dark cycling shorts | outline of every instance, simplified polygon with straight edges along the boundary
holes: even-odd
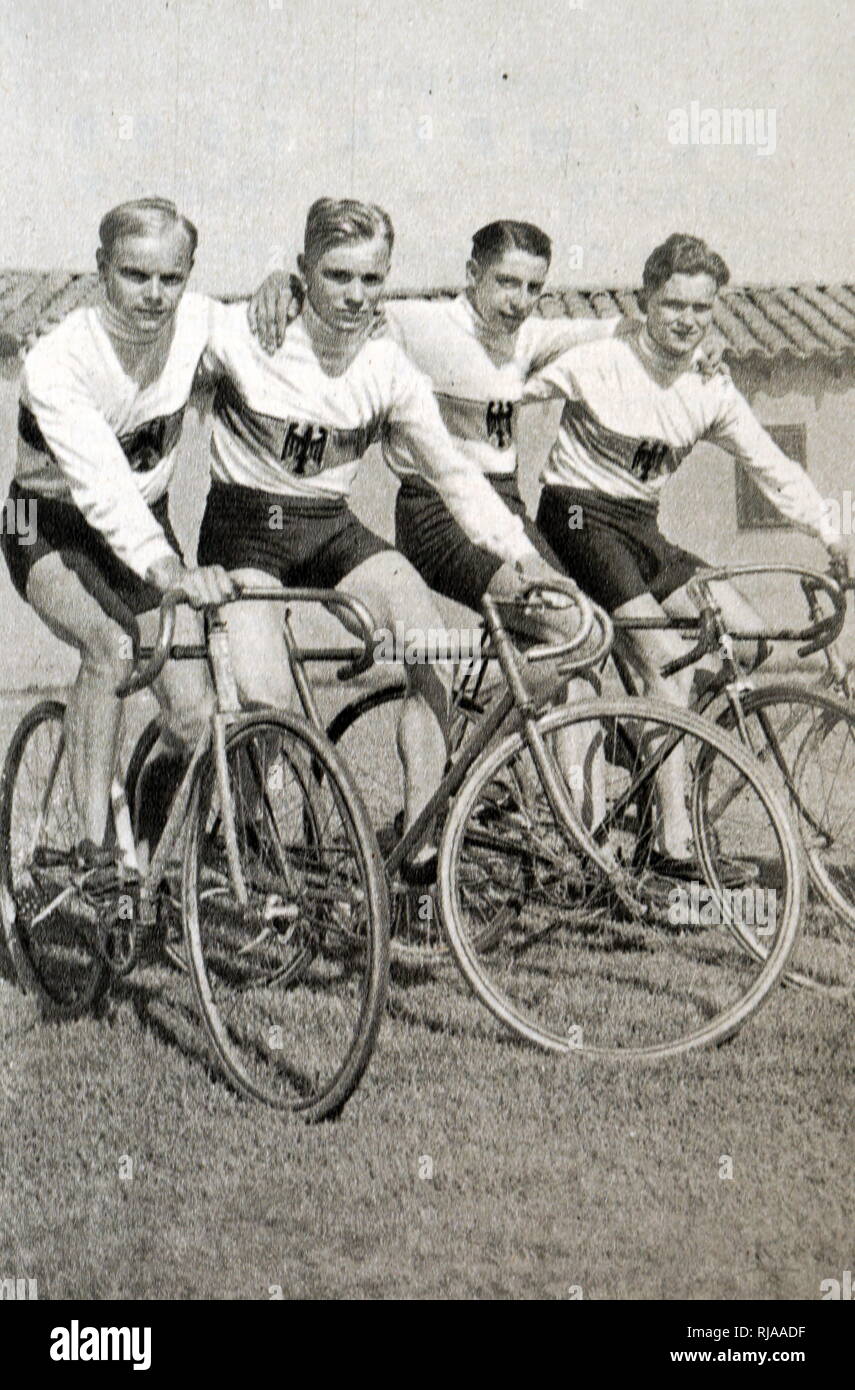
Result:
[[[8,500],[16,509],[19,503],[26,506],[28,516],[35,519],[35,539],[31,541],[11,528],[10,507],[3,514],[2,550],[16,591],[26,600],[28,579],[33,566],[50,553],[59,553],[65,566],[75,573],[103,610],[131,635],[136,646],[139,640],[136,615],[156,609],[162,595],[156,587],[144,581],[117,556],[100,533],[90,526],[77,506],[70,501],[39,498],[12,481]],[[151,507],[152,514],[161,526],[170,544],[180,557],[181,549],[168,517],[168,499],[165,495]]]
[[[649,593],[660,602],[682,587],[707,562],[668,541],[658,528],[658,505],[635,500],[615,499],[593,490],[546,486],[541,494],[536,523],[561,559],[563,568],[594,601],[610,612],[642,594]]]
[[[350,509],[345,498],[292,498],[256,489],[212,482],[199,536],[198,559],[200,565],[220,564],[229,571],[252,568],[270,574],[286,587],[334,588],[364,560],[394,548],[364,525]]]
[[[407,477],[403,480],[396,501],[396,545],[434,592],[480,611],[482,597],[503,562],[497,555],[474,544],[449,511],[440,494],[423,481]],[[510,511],[522,519],[526,535],[542,557],[559,572],[562,564],[528,516],[518,488],[516,475],[485,475]]]

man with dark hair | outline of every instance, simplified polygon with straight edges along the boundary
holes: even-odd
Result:
[[[502,219],[485,225],[474,234],[472,242],[471,259],[485,266],[502,257],[506,252],[517,250],[526,252],[549,263],[552,256],[552,243],[548,235],[535,225],[527,222],[508,219]]]
[[[640,298],[642,308],[646,309],[647,294],[658,290],[675,274],[695,275],[708,274],[715,282],[718,290],[730,281],[730,270],[721,256],[709,248],[703,240],[689,234],[673,233],[649,255],[645,264],[642,277],[643,288]]]
[[[475,233],[466,267],[466,291],[452,300],[398,300],[383,306],[388,331],[431,380],[444,421],[462,450],[476,462],[504,501],[522,519],[530,539],[551,564],[556,560],[527,514],[519,492],[517,446],[518,416],[528,374],[578,343],[613,335],[622,319],[546,319],[534,314],[550,266],[551,239],[530,223],[504,220],[490,223]],[[385,458],[402,481],[396,504],[396,542],[434,590],[478,610],[485,592],[501,592],[506,579],[494,557],[472,544],[452,518],[439,495],[416,470],[405,448],[384,445]]]
[[[554,358],[580,344],[613,336],[628,326],[625,318],[543,318],[533,312],[542,293],[553,251],[549,236],[532,223],[501,218],[476,230],[466,268],[466,290],[453,299],[386,301],[377,331],[387,331],[431,381],[444,422],[461,451],[478,464],[509,509],[521,518],[531,542],[551,565],[556,558],[527,514],[518,488],[517,449],[518,421],[527,379]],[[412,459],[404,441],[384,442],[384,457],[402,483],[396,502],[396,544],[435,591],[478,610],[485,592],[504,593],[509,576],[495,555],[473,544]],[[275,271],[258,293],[250,317],[266,350],[273,351],[282,343],[286,329],[284,303],[291,286],[285,275]]]

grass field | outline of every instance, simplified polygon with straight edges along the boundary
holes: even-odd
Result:
[[[311,1129],[237,1098],[210,1067],[186,979],[164,967],[147,967],[121,986],[102,1017],[48,1027],[11,981],[5,961],[0,972],[0,1277],[37,1277],[40,1298],[267,1298],[279,1288],[285,1297],[528,1298],[609,1298],[818,1299],[821,1281],[851,1267],[852,1007],[794,990],[780,991],[732,1042],[716,1050],[649,1068],[620,1068],[546,1056],[501,1035],[448,965],[430,975],[395,970],[390,1009],[368,1074],[338,1121]]]
[[[186,980],[161,968],[135,975],[104,1017],[56,1027],[40,1023],[31,1002],[4,979],[0,985],[3,1129],[1,1273],[38,1277],[41,1298],[266,1298],[277,1284],[286,1296],[567,1298],[575,1285],[589,1298],[818,1298],[820,1281],[851,1265],[851,1011],[794,991],[779,994],[735,1040],[721,1049],[650,1069],[624,1070],[547,1057],[497,1035],[449,969],[433,981],[397,981],[377,1053],[362,1085],[339,1121],[311,1129],[237,1099],[208,1067]]]

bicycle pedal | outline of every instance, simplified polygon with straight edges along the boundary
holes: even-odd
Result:
[[[93,907],[102,908],[113,902],[119,896],[133,893],[140,885],[140,876],[138,871],[115,867],[106,868],[97,867],[75,871],[71,875],[71,879],[85,900]]]
[[[51,869],[71,866],[74,861],[74,851],[58,849],[47,845],[37,845],[33,851],[32,860],[34,867],[42,869]]]

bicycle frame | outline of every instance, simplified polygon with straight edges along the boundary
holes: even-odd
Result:
[[[476,679],[475,692],[479,689],[488,660],[500,664],[506,688],[477,723],[474,731],[452,757],[450,766],[430,800],[383,861],[391,874],[425,841],[435,819],[457,793],[478,757],[515,713],[521,720],[523,734],[553,813],[596,861],[610,830],[639,792],[650,786],[684,735],[680,731],[662,739],[613,805],[607,817],[591,832],[583,825],[554,758],[546,746],[537,723],[542,711],[532,700],[522,675],[521,660],[500,615],[499,606],[487,595],[483,601],[486,631],[492,649],[481,658],[485,664]],[[351,654],[350,648],[304,648],[297,644],[286,614],[284,638],[303,711],[319,728],[323,727],[312,687],[303,667],[308,662],[322,662]],[[597,617],[604,629],[600,652],[579,666],[580,671],[602,660],[611,647],[611,622],[598,610]],[[553,655],[554,648],[544,647],[528,652],[527,660],[544,660]],[[698,620],[686,620],[686,628],[698,627]]]
[[[845,680],[848,670],[833,645],[842,628],[846,614],[846,593],[855,583],[850,579],[842,589],[826,575],[800,566],[786,564],[733,566],[699,571],[686,586],[687,593],[698,609],[698,617],[678,618],[668,615],[662,618],[619,618],[614,620],[615,631],[675,631],[698,634],[698,642],[681,657],[664,665],[660,674],[667,678],[695,664],[706,656],[716,654],[721,662],[721,671],[714,676],[709,699],[705,690],[699,708],[707,708],[711,699],[725,690],[736,695],[740,688],[754,689],[750,672],[741,667],[734,650],[733,641],[755,641],[762,644],[778,641],[803,643],[797,654],[802,658],[823,650],[833,679]],[[741,577],[769,573],[798,575],[809,609],[812,622],[805,628],[764,629],[731,633],[711,590],[711,584]],[[823,617],[816,596],[820,590],[832,599],[833,612]],[[617,657],[616,664],[625,684],[630,680],[625,664]]]
[[[577,835],[585,835],[559,773],[536,727],[535,708],[526,687],[514,646],[501,621],[499,606],[488,595],[484,601],[486,625],[494,649],[488,659],[499,660],[508,688],[466,745],[466,753],[456,758],[431,799],[385,861],[387,869],[394,872],[425,837],[436,815],[458,790],[478,755],[515,710],[520,714],[529,746],[556,816],[571,823]],[[338,679],[350,679],[372,667],[374,623],[361,601],[335,590],[245,589],[233,601],[266,601],[316,603],[346,612],[356,623],[362,639],[360,647],[302,647],[297,644],[290,621],[290,607],[285,610],[283,636],[297,692],[306,719],[321,733],[324,728],[312,687],[304,668],[308,662],[345,662]],[[171,643],[174,619],[165,600],[160,632],[147,664],[119,689],[128,694],[155,679],[170,653],[178,657],[210,657],[219,706],[213,721],[214,749],[223,805],[231,803],[226,791],[225,729],[239,706],[229,655],[227,635],[219,610],[206,647],[172,648]],[[581,597],[574,584],[553,582],[531,585],[523,599],[543,590],[567,593],[578,607],[582,620],[573,638],[566,643],[538,646],[527,651],[527,662],[569,660],[572,668],[574,654],[586,641],[596,620],[602,632],[597,651],[577,664],[581,670],[604,658],[612,642],[611,620]],[[208,736],[194,750],[193,761],[177,794],[146,882],[159,881],[152,871],[164,866],[186,809],[193,769],[207,750]],[[239,864],[233,820],[227,827],[239,886]]]
[[[220,607],[210,610],[205,643],[173,646],[175,610],[182,596],[169,592],[162,601],[160,629],[154,647],[143,652],[145,659],[115,693],[123,699],[153,683],[168,659],[206,659],[212,676],[216,701],[215,713],[195,744],[188,765],[173,798],[164,828],[139,888],[141,920],[149,924],[154,918],[157,890],[181,836],[198,767],[209,751],[213,752],[230,877],[237,901],[244,907],[249,899],[242,871],[234,813],[229,785],[226,745],[228,727],[242,711],[230,654],[227,627]],[[318,602],[347,611],[363,632],[363,644],[358,648],[330,651],[334,660],[344,656],[351,661],[354,672],[367,667],[373,621],[362,603],[334,590],[250,590],[240,594],[240,601]]]
[[[492,649],[488,659],[498,661],[507,687],[459,750],[433,795],[383,862],[391,874],[425,841],[435,819],[461,787],[476,760],[512,715],[516,715],[554,816],[597,862],[609,827],[644,786],[649,785],[682,738],[681,732],[662,740],[593,836],[581,821],[563,777],[537,726],[541,710],[534,702],[524,681],[521,659],[499,613],[500,607],[488,594],[483,601],[485,623]],[[372,622],[363,605],[337,591],[245,590],[235,601],[319,602],[328,607],[349,610],[364,638],[360,647],[300,647],[290,625],[290,608],[285,611],[283,637],[301,706],[308,721],[322,732],[323,724],[305,664],[344,660],[350,664],[339,672],[339,679],[349,679],[373,665],[371,652]],[[172,649],[175,656],[209,655],[221,708],[212,721],[217,774],[221,782],[222,805],[229,807],[228,840],[234,860],[235,890],[242,888],[236,835],[227,788],[225,732],[239,705],[229,657],[226,628],[219,612],[206,648]],[[526,654],[526,662],[570,660],[561,673],[569,677],[602,661],[611,647],[612,625],[606,614],[596,610],[602,637],[595,653],[573,663],[573,654],[586,639],[594,622],[593,609],[570,643],[535,647]],[[193,774],[190,768],[177,794],[154,861],[162,870],[184,814]],[[167,634],[160,633],[149,668],[157,675],[170,649]],[[202,739],[194,752],[194,766],[207,750],[209,736]],[[150,871],[147,882],[160,882]],[[557,588],[557,584],[531,587]],[[148,673],[142,683],[154,678]]]
[[[491,650],[483,660],[497,661],[502,671],[506,687],[456,754],[432,797],[385,858],[385,868],[393,874],[425,840],[436,817],[460,789],[476,760],[512,715],[516,714],[552,811],[596,860],[601,851],[581,822],[558,767],[539,730],[537,721],[541,710],[534,702],[523,678],[522,661],[500,616],[500,606],[488,595],[483,598],[484,619]],[[307,662],[334,659],[343,654],[342,649],[306,648],[298,646],[286,614],[284,638],[299,696],[306,716],[322,728],[316,700],[304,667]],[[582,662],[572,663],[561,674],[573,675],[573,668],[584,670],[605,658],[612,643],[611,621],[598,609],[595,617],[602,631],[598,650]],[[526,654],[526,661],[562,660],[584,641],[592,624],[587,622],[569,645],[535,647]],[[631,791],[635,792],[647,776],[654,777],[662,759],[657,757],[645,766],[645,775],[637,779]],[[480,686],[485,666],[476,677],[476,691]],[[607,827],[597,827],[602,836]]]
[[[661,673],[667,677],[696,663],[706,655],[716,654],[721,666],[691,707],[703,716],[723,693],[727,696],[742,743],[754,752],[741,697],[757,688],[750,671],[742,666],[734,649],[734,641],[756,641],[763,644],[778,641],[803,643],[798,653],[802,658],[822,650],[828,665],[830,682],[850,696],[849,670],[833,646],[846,618],[846,594],[855,584],[851,579],[842,588],[823,573],[786,563],[770,565],[742,565],[700,570],[686,586],[688,594],[699,610],[697,618],[659,620],[655,618],[615,619],[616,630],[670,630],[699,633],[697,644],[682,657],[665,665]],[[809,610],[810,624],[804,628],[787,628],[731,633],[710,588],[713,583],[766,573],[798,575]],[[761,718],[761,727],[776,765],[789,784],[788,770],[778,735],[767,719]],[[817,593],[824,592],[832,599],[833,612],[823,617]],[[813,820],[791,787],[801,814],[813,827]],[[626,685],[630,677],[619,657],[615,662]],[[783,736],[792,730],[784,725]]]

